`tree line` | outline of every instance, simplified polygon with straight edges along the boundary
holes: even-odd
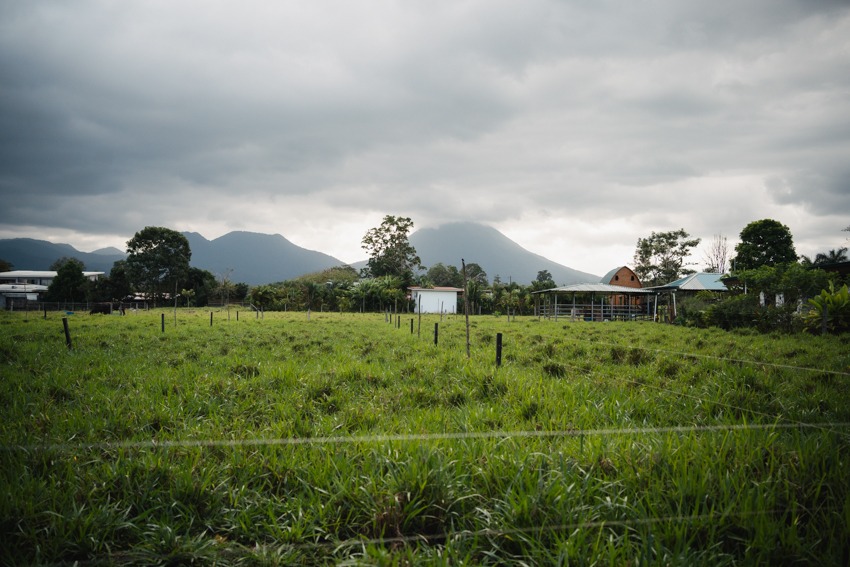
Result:
[[[408,287],[457,287],[465,290],[473,313],[496,313],[533,314],[537,291],[553,288],[556,284],[548,270],[539,271],[535,280],[526,285],[515,282],[503,283],[497,274],[491,282],[481,266],[473,262],[466,265],[466,283],[460,267],[438,263],[426,270],[408,238],[414,223],[409,217],[386,215],[380,225],[367,231],[360,245],[370,255],[365,268],[359,272],[350,266],[339,266],[290,280],[251,287],[244,283],[231,281],[228,273],[217,276],[208,271],[190,266],[191,250],[187,239],[181,233],[164,227],[146,227],[127,242],[127,258],[114,264],[109,274],[93,282],[84,277],[82,262],[74,258],[61,258],[50,268],[58,272],[44,298],[51,302],[116,301],[136,296],[154,305],[197,306],[247,301],[257,308],[271,310],[368,311],[410,311]],[[749,290],[775,298],[781,295],[784,303],[800,301],[843,282],[817,267],[847,261],[847,247],[818,254],[813,260],[796,254],[790,229],[774,219],[762,219],[745,225],[732,256],[726,238],[717,234],[704,255],[706,271],[731,275],[734,291]],[[663,232],[653,232],[647,237],[638,239],[633,260],[634,269],[645,288],[666,284],[695,272],[688,260],[702,239],[692,237],[684,228]],[[728,306],[737,304],[738,319],[747,317],[739,312],[752,310],[748,300],[731,297],[701,297],[710,303],[722,327],[735,319]],[[9,264],[0,260],[0,267],[11,269]]]

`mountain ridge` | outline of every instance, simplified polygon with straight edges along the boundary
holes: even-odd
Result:
[[[468,263],[477,263],[485,270],[490,281],[498,275],[503,282],[513,281],[526,285],[535,279],[539,271],[548,269],[557,285],[594,281],[598,281],[599,277],[560,264],[527,250],[494,228],[483,224],[468,222],[456,222],[415,231],[409,237],[424,265],[429,267],[439,262],[460,268],[461,257]],[[191,266],[212,272],[217,277],[257,285],[293,279],[303,275],[346,264],[333,256],[298,246],[279,234],[268,234],[245,231],[233,231],[210,241],[197,232],[182,232],[189,242],[192,253]],[[127,255],[113,247],[87,252],[78,251],[72,245],[26,238],[0,239],[0,258],[12,263],[15,269],[48,270],[50,265],[63,256],[79,258],[88,270],[109,273],[115,261],[125,259]],[[349,264],[356,268],[364,266],[366,261]]]
[[[436,228],[423,228],[412,233],[409,239],[424,265],[432,266],[438,262],[460,268],[462,258],[467,263],[478,263],[485,271],[490,282],[498,275],[503,283],[515,281],[526,286],[535,280],[539,271],[548,270],[557,285],[567,285],[577,283],[598,282],[601,277],[565,266],[526,249],[494,228],[480,223],[464,222],[445,223]]]

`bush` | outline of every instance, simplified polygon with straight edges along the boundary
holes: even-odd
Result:
[[[780,331],[789,333],[798,332],[803,329],[803,320],[794,304],[787,304],[779,306],[760,306],[758,295],[752,294],[734,296],[709,307],[705,312],[703,316],[706,326],[712,325],[727,330],[742,328],[754,328],[762,332]]]
[[[685,326],[703,328],[712,326],[710,314],[710,309],[721,301],[721,297],[718,293],[710,292],[699,292],[694,296],[685,298],[680,301],[677,307],[677,323]]]
[[[824,330],[835,333],[850,331],[850,293],[846,284],[837,290],[831,281],[828,289],[822,290],[820,294],[809,300],[809,303],[813,308],[806,318],[806,328],[812,331]]]

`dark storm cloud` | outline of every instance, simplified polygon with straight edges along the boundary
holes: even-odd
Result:
[[[816,223],[821,215],[850,214],[845,161],[850,152],[850,46],[850,16],[845,2],[787,0],[697,3],[670,1],[528,2],[245,2],[210,2],[0,2],[0,198],[0,226],[7,236],[24,227],[61,227],[83,233],[125,234],[150,223],[221,232],[234,227],[308,236],[317,226],[290,215],[307,209],[342,226],[342,218],[403,211],[422,225],[448,220],[479,220],[496,224],[548,218],[537,225],[542,238],[562,228],[557,218],[617,218],[639,233],[691,225],[736,235],[751,206],[753,217],[802,207],[809,215],[800,223]],[[695,206],[695,194],[709,188],[724,198]],[[742,211],[732,222],[726,210]]]

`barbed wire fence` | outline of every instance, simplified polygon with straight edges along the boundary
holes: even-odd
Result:
[[[618,375],[618,380],[672,395],[691,398],[739,412],[764,418],[771,423],[751,423],[580,429],[540,431],[536,430],[502,430],[409,434],[389,434],[276,438],[158,440],[141,441],[40,443],[36,444],[0,444],[0,453],[52,451],[69,452],[127,449],[156,451],[177,448],[202,448],[284,446],[358,445],[488,439],[526,439],[657,435],[672,434],[755,431],[800,430],[814,430],[850,438],[850,422],[807,422],[785,418],[700,395],[695,395]],[[776,515],[778,510],[740,511],[726,509],[706,514],[668,516],[619,520],[599,520],[507,529],[460,530],[456,532],[370,538],[350,538],[339,541],[315,541],[284,544],[293,549],[329,549],[335,551],[355,547],[447,541],[468,538],[497,538],[509,536],[531,536],[544,532],[568,532],[617,526],[629,528],[672,522],[718,521]],[[771,368],[850,378],[850,372],[721,356],[571,337],[565,337],[570,341],[596,346],[631,349],[684,358],[712,360],[726,364],[747,365],[756,368]],[[573,365],[566,365],[578,373],[599,378],[610,377],[603,373]]]

